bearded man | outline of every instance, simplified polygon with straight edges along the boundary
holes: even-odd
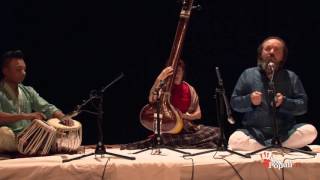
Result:
[[[236,131],[229,137],[229,147],[234,150],[241,150],[248,151],[261,149],[272,144],[273,134],[273,118],[275,117],[278,124],[278,136],[284,147],[295,148],[302,148],[314,141],[317,136],[317,130],[312,124],[296,124],[295,116],[301,115],[307,113],[307,96],[299,77],[293,72],[283,68],[287,58],[288,50],[285,41],[278,37],[273,36],[265,39],[258,48],[257,67],[248,68],[240,76],[234,89],[231,99],[231,107],[236,111],[244,114],[242,124],[244,128]],[[270,80],[274,83],[273,97],[270,97]],[[273,116],[273,104],[275,104],[275,116]]]

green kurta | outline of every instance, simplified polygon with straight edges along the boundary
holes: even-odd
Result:
[[[59,111],[59,109],[53,105],[49,103],[41,97],[39,95],[33,88],[29,86],[25,86],[21,84],[18,85],[18,89],[19,93],[18,98],[12,89],[4,81],[0,81],[0,112],[12,113],[13,114],[27,113],[38,112],[42,112],[47,118],[51,118],[54,112]],[[14,133],[18,133],[26,127],[31,124],[31,120],[22,120],[17,122],[9,123],[5,124],[0,121],[0,125],[4,125],[12,129]]]

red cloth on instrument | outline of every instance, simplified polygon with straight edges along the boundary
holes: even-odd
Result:
[[[186,113],[190,105],[191,101],[191,95],[189,87],[187,83],[183,82],[179,85],[173,84],[171,94],[171,101],[172,105],[178,109],[183,113]]]

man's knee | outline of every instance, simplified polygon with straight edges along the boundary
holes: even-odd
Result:
[[[317,134],[317,130],[313,125],[309,124],[305,124],[307,125],[304,125],[297,129],[299,131],[303,134],[303,139],[310,141],[308,142],[311,143],[316,139],[318,132]]]
[[[13,131],[9,128],[5,126],[1,126],[3,127],[0,127],[0,152],[15,151],[17,150],[17,144],[15,135]]]
[[[2,126],[1,128],[0,126],[0,134],[4,136],[14,137],[15,136],[12,130],[6,126]]]
[[[229,147],[233,149],[243,149],[243,147],[247,146],[249,141],[250,137],[246,135],[246,134],[241,131],[237,131],[233,133],[229,138]]]

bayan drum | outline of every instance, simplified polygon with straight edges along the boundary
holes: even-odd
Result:
[[[54,127],[50,126],[45,122],[41,120],[33,120],[31,124],[21,132],[17,135],[18,146],[18,150],[21,154],[28,155],[47,155],[50,151],[51,147],[55,141],[56,135],[56,130]]]

